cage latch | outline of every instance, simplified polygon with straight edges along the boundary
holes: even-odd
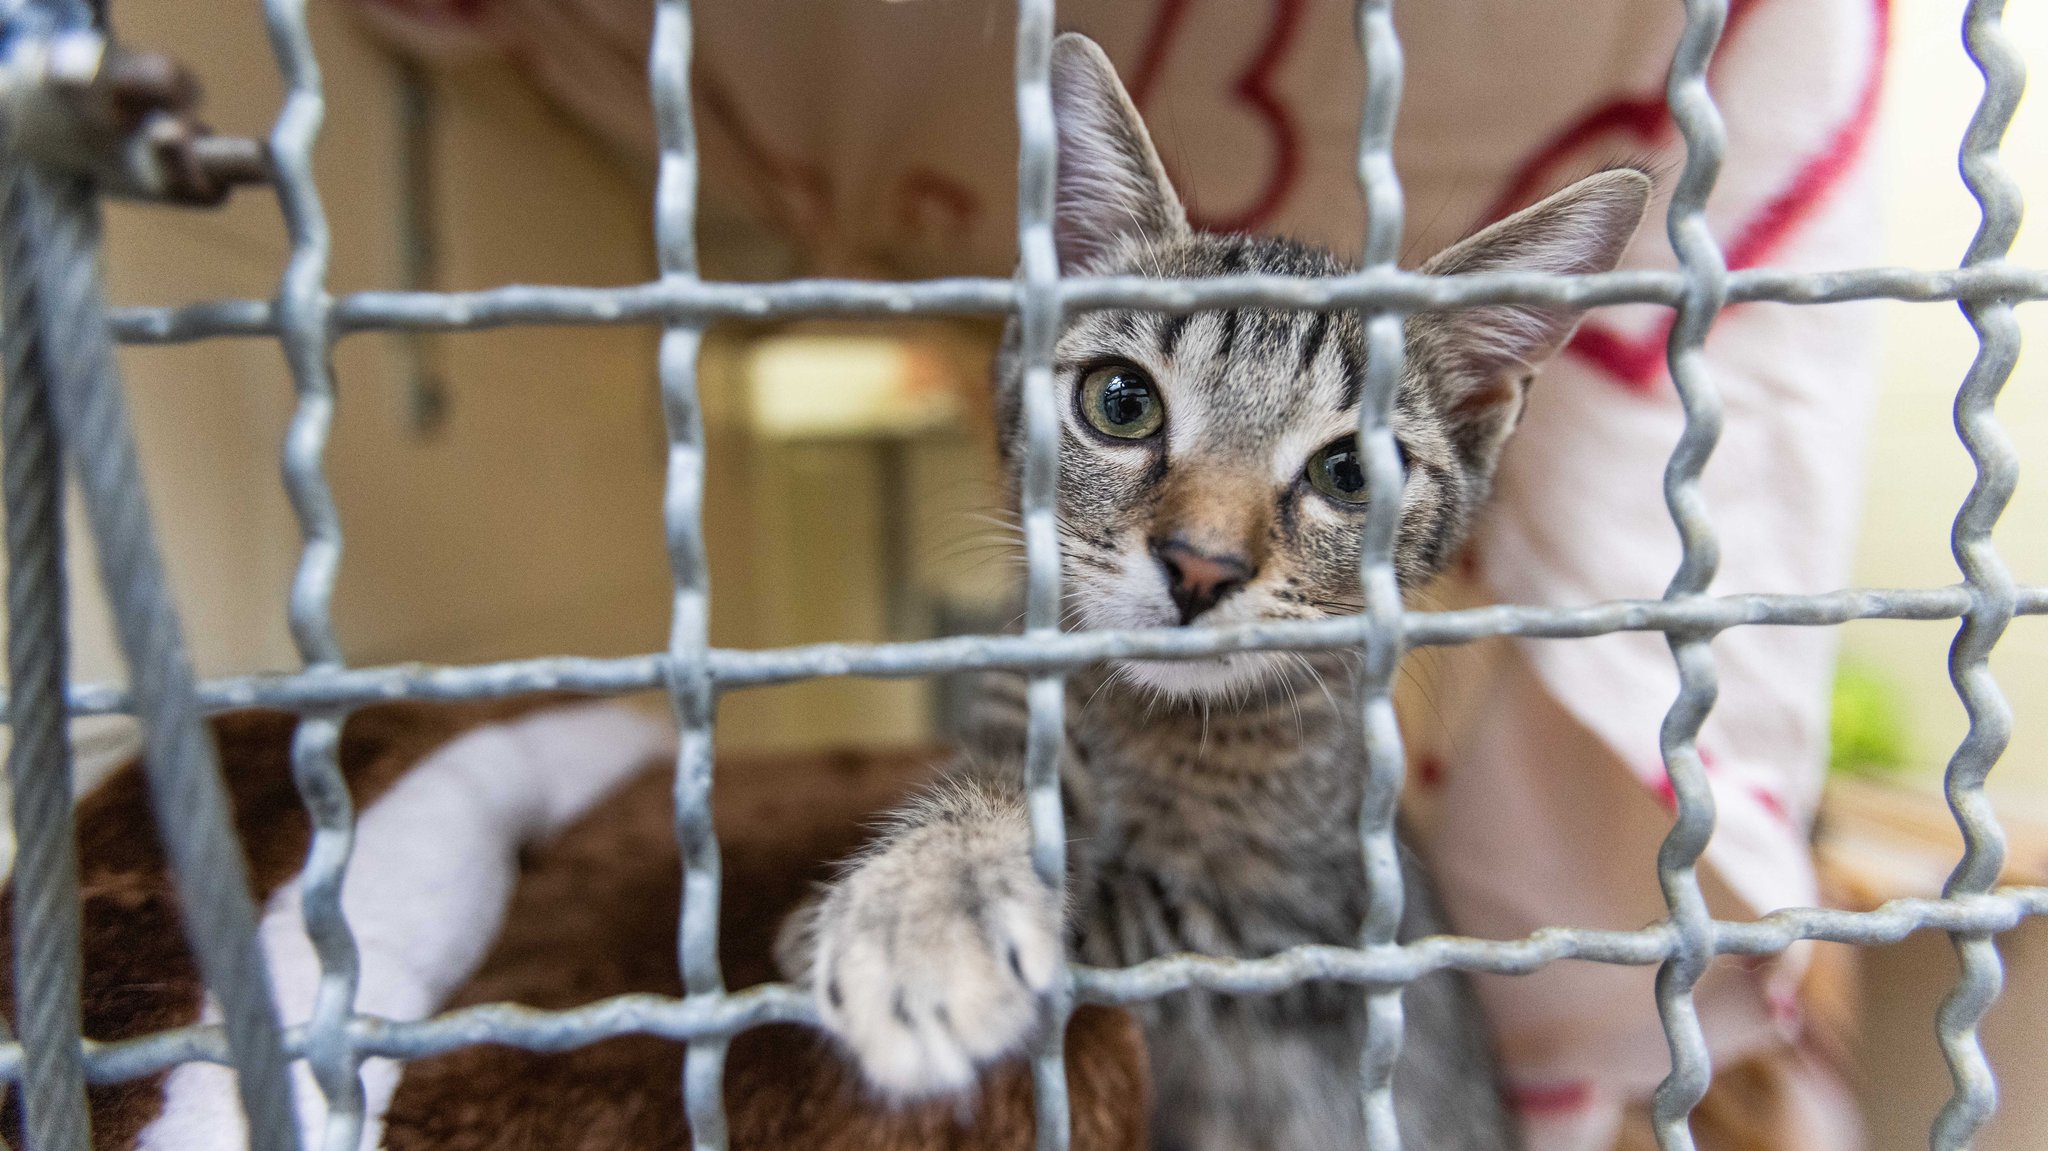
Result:
[[[127,49],[93,29],[38,30],[23,15],[0,26],[0,128],[8,151],[50,168],[91,176],[109,194],[200,207],[221,203],[235,185],[265,182],[272,178],[268,150],[260,140],[215,135],[194,115],[201,88],[187,69],[164,54]]]

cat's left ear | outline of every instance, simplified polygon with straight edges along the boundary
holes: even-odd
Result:
[[[1158,239],[1187,233],[1186,216],[1139,114],[1102,49],[1083,34],[1066,33],[1053,43],[1050,74],[1058,143],[1055,240],[1062,272],[1079,272],[1112,251],[1127,237]]]
[[[1410,328],[1428,324],[1433,338],[1428,340],[1430,380],[1457,444],[1472,465],[1489,469],[1518,418],[1528,382],[1537,368],[1562,348],[1582,319],[1582,312],[1521,305],[1498,305],[1412,318]],[[1594,174],[1442,251],[1419,270],[1432,276],[1509,271],[1586,274],[1609,272],[1617,265],[1644,215],[1653,187],[1648,175],[1631,168],[1618,168]]]

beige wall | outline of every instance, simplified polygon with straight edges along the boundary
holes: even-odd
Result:
[[[334,356],[340,401],[328,467],[347,531],[335,623],[352,662],[483,658],[569,650],[611,655],[661,646],[667,587],[660,535],[661,430],[651,382],[651,331],[514,329],[434,338],[451,390],[447,421],[430,436],[412,428],[397,338],[376,334],[342,340]],[[298,538],[278,482],[277,449],[291,409],[291,384],[274,341],[256,340],[125,350],[123,360],[154,501],[197,663],[204,674],[291,667],[296,661],[281,619]],[[651,272],[645,190],[506,74],[475,68],[441,83],[435,161],[441,189],[442,285],[478,287],[516,281],[600,284],[645,280]],[[332,99],[316,165],[335,240],[331,287],[338,293],[398,284],[395,70],[330,4],[313,5],[314,32]],[[274,204],[258,189],[216,214],[119,205],[110,212],[110,293],[120,304],[271,294],[288,251]],[[209,85],[208,115],[221,130],[263,134],[280,95],[254,5],[211,8],[209,26],[159,5],[124,12],[124,34],[188,60]],[[94,628],[82,627],[81,677],[105,678],[119,671]]]
[[[327,466],[346,532],[334,621],[350,663],[465,662],[547,654],[614,655],[660,650],[667,641],[669,578],[661,515],[663,432],[655,380],[656,331],[645,328],[513,328],[425,337],[450,394],[445,423],[426,435],[409,422],[407,360],[395,335],[355,335],[336,347],[340,404]],[[123,349],[122,360],[156,516],[196,665],[207,676],[297,667],[283,615],[299,537],[278,480],[278,451],[292,407],[292,385],[274,340]],[[487,288],[511,282],[622,285],[653,277],[649,175],[616,162],[502,67],[480,63],[435,74],[433,149],[441,289]],[[755,449],[740,424],[737,350],[763,329],[718,328],[707,339],[700,382],[713,446],[705,518],[713,565],[715,642],[736,647],[887,638],[876,533],[884,490],[873,452],[832,444]],[[330,100],[315,167],[335,240],[330,287],[336,293],[399,286],[398,69],[334,4],[314,3],[311,24]],[[272,295],[289,250],[272,195],[255,188],[216,212],[112,205],[107,248],[111,297],[118,305]],[[853,741],[903,743],[929,738],[928,686],[841,680],[742,693],[720,709],[723,746],[782,747]],[[220,5],[200,18],[158,5],[123,11],[123,35],[186,61],[207,85],[206,117],[221,132],[265,135],[282,94],[255,5]],[[94,582],[83,530],[73,532],[78,680],[119,681],[123,668]],[[709,275],[781,275],[789,257],[708,203],[699,231]],[[911,466],[933,488],[986,492],[975,448],[941,438],[912,452]],[[936,532],[920,525],[911,542],[920,570],[952,553],[969,513],[954,507]]]
[[[670,583],[661,516],[663,436],[653,360],[658,333],[648,328],[513,328],[427,337],[430,358],[450,389],[446,420],[429,435],[412,426],[402,337],[374,333],[341,340],[334,357],[340,404],[327,466],[346,531],[334,622],[350,663],[463,662],[548,654],[613,655],[659,650],[666,644]],[[154,508],[197,667],[206,676],[296,667],[283,609],[298,549],[297,528],[278,481],[278,450],[292,407],[292,385],[274,340],[123,349],[122,358]],[[651,178],[605,153],[501,66],[475,63],[434,74],[433,150],[440,288],[461,290],[516,282],[616,286],[652,278]],[[830,444],[758,450],[745,437],[738,406],[738,349],[763,329],[714,328],[706,345],[700,382],[713,446],[705,520],[713,563],[715,642],[736,647],[887,638],[875,549],[882,488],[873,452]],[[315,166],[335,242],[330,288],[337,293],[399,286],[398,68],[335,4],[313,4],[312,29],[330,99]],[[255,188],[216,212],[112,205],[107,250],[111,296],[118,305],[273,295],[289,249],[272,195]],[[218,131],[265,135],[282,94],[256,5],[220,5],[204,15],[153,5],[123,11],[123,35],[186,61],[208,86],[205,114]],[[925,685],[837,681],[742,693],[722,707],[720,737],[727,747],[917,741],[929,731]],[[709,275],[782,275],[789,255],[708,203],[699,233]],[[75,531],[77,679],[120,680],[122,669],[79,531]],[[915,450],[911,464],[950,488],[981,469],[973,448],[941,441]],[[917,559],[949,553],[965,512],[912,539]]]

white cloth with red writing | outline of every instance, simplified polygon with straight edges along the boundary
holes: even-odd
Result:
[[[987,0],[698,0],[694,83],[708,207],[746,213],[798,244],[819,272],[1006,275],[1014,260],[1013,8]],[[1504,641],[1410,660],[1429,688],[1409,711],[1413,813],[1460,931],[1511,938],[1548,924],[1635,929],[1664,915],[1652,861],[1672,817],[1657,735],[1678,683],[1663,637],[1645,632],[1576,641]],[[1435,0],[1398,8],[1406,77],[1395,155],[1404,180],[1410,264],[1463,232],[1607,161],[1647,159],[1673,183],[1685,157],[1662,91],[1682,12],[1666,0]],[[1060,5],[1060,25],[1093,34],[1120,66],[1197,221],[1212,227],[1283,232],[1355,253],[1364,227],[1354,162],[1363,78],[1349,0],[1088,0]],[[1599,310],[1539,382],[1456,595],[1558,606],[1661,595],[1681,558],[1661,479],[1684,419],[1662,361],[1669,311],[1644,306]],[[1819,592],[1845,583],[1860,490],[1860,445],[1876,372],[1869,305],[1730,307],[1711,332],[1706,358],[1726,425],[1703,482],[1722,556],[1713,592]],[[1868,143],[1881,70],[1887,0],[1734,0],[1709,80],[1726,125],[1727,153],[1707,214],[1731,266],[1822,269],[1874,262],[1876,189]],[[1716,914],[1740,918],[1817,898],[1807,839],[1823,771],[1834,638],[1827,628],[1744,628],[1715,639],[1719,699],[1699,738],[1719,816],[1700,874]],[[1482,983],[1532,1149],[1605,1147],[1626,1101],[1641,1098],[1669,1068],[1646,970],[1562,963],[1531,976]],[[653,129],[644,87],[649,0],[357,0],[368,18],[422,50],[501,53],[636,162],[652,161]],[[1718,1061],[1795,1035],[1797,953],[1784,960],[1717,964],[1699,988],[1700,1015]],[[1673,268],[1660,205],[1625,266]],[[1846,1146],[1856,1138],[1846,1120],[1806,1132],[1802,1146]]]

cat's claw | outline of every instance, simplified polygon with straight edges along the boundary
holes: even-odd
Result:
[[[959,827],[923,827],[865,861],[832,888],[809,922],[809,976],[824,1025],[849,1047],[868,1082],[891,1098],[910,1099],[963,1092],[973,1084],[978,1069],[1022,1048],[1039,1031],[1046,996],[1059,976],[1062,953],[1060,900],[1039,881],[1025,857],[964,835]]]

